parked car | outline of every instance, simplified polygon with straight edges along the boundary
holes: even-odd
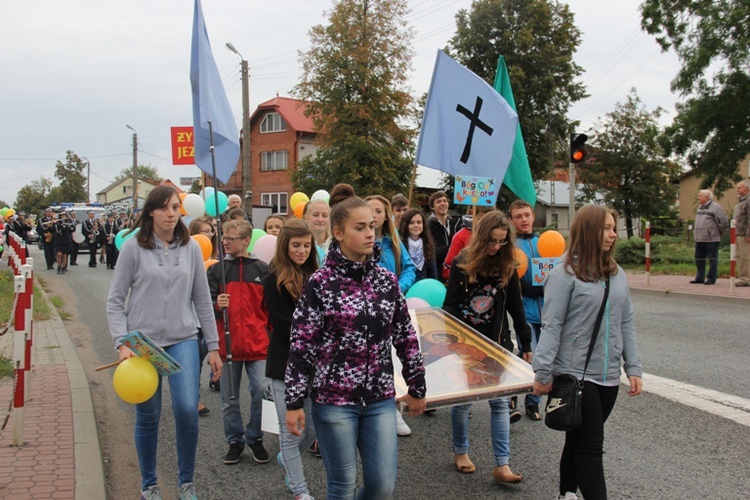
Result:
[[[32,227],[27,234],[28,234],[28,242],[29,244],[38,243],[40,239],[39,235],[37,234],[36,229],[35,227]]]

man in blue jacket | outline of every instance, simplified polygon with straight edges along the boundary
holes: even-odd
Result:
[[[534,213],[532,207],[528,202],[518,199],[510,205],[509,214],[516,231],[516,238],[515,245],[525,253],[530,264],[532,258],[539,258],[538,245],[539,236],[533,232]],[[538,342],[541,329],[541,313],[544,302],[544,287],[540,285],[534,286],[532,266],[528,265],[525,275],[521,279],[521,286],[526,319],[532,334],[532,353]],[[530,419],[536,421],[541,420],[539,406],[541,398],[530,393],[525,396],[525,412]],[[521,416],[520,412],[515,406],[515,399],[511,404],[511,421],[517,421]]]

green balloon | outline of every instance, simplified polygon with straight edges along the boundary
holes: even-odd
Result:
[[[267,234],[264,230],[256,228],[254,230],[253,228],[251,239],[248,248],[248,253],[252,252],[252,251],[257,240],[261,238]]]
[[[2,253],[4,249],[4,248],[1,244],[0,246],[0,253]]]

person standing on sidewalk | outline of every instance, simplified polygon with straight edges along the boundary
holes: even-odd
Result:
[[[700,190],[698,196],[699,206],[697,210],[694,226],[695,252],[695,261],[697,270],[696,277],[690,283],[696,284],[715,285],[718,273],[718,255],[721,236],[728,227],[729,223],[725,212],[718,204],[713,202],[713,193],[709,190]],[[707,259],[710,267],[707,275],[705,271]]]
[[[179,500],[196,500],[193,482],[198,438],[199,354],[197,334],[199,321],[209,349],[208,360],[216,379],[222,374],[222,363],[218,350],[218,335],[200,246],[190,236],[180,217],[180,200],[175,189],[168,186],[158,186],[149,193],[135,226],[140,228],[139,234],[122,244],[119,260],[111,282],[107,306],[109,327],[121,361],[136,355],[120,342],[128,332],[140,330],[160,346],[183,367],[182,371],[168,377],[175,423],[175,438],[177,451]],[[141,500],[161,500],[157,477],[157,440],[162,402],[161,376],[156,392],[148,401],[136,405],[135,442],[141,476]]]
[[[742,287],[746,287],[750,286],[750,201],[750,180],[745,179],[736,184],[736,190],[739,197],[738,203],[735,206],[733,216],[736,226],[736,233],[737,263],[738,265],[736,286]]]
[[[250,450],[256,463],[268,463],[269,455],[263,444],[262,418],[263,398],[271,384],[266,375],[266,360],[269,340],[267,331],[268,323],[268,313],[263,298],[263,278],[269,273],[267,264],[249,255],[248,248],[252,234],[252,226],[246,220],[236,220],[223,223],[222,243],[226,256],[224,263],[224,281],[221,275],[222,268],[221,263],[212,264],[207,273],[211,296],[214,303],[220,340],[219,344],[222,358],[226,357],[225,331],[230,331],[232,361],[231,370],[225,370],[220,386],[223,411],[223,422],[226,441],[230,448],[222,460],[228,465],[238,463],[246,445]],[[240,404],[240,393],[243,369],[249,381],[250,400],[248,420],[244,425]],[[228,309],[229,326],[224,325],[223,309]],[[234,394],[230,394],[229,377],[232,377],[232,387]]]

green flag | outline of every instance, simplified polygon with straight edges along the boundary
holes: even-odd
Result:
[[[519,118],[519,123],[516,129],[516,136],[511,160],[502,183],[520,198],[530,203],[534,207],[536,200],[536,192],[531,175],[529,163],[523,138]],[[505,99],[512,109],[516,112],[516,106],[504,57],[500,55],[493,88]]]

